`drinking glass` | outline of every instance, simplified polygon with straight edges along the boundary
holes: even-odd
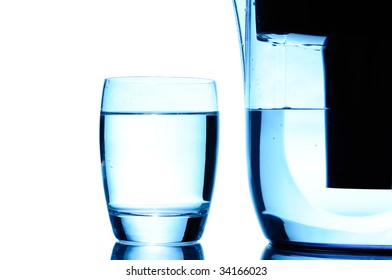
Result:
[[[200,239],[203,233],[208,215],[214,186],[217,157],[219,120],[216,87],[214,80],[199,78],[171,77],[114,77],[105,79],[102,97],[100,120],[100,148],[103,182],[108,212],[115,237],[119,240],[127,242],[164,243],[192,242]]]

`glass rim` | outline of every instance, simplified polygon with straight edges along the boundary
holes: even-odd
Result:
[[[152,76],[143,75],[139,76],[114,76],[105,78],[104,81],[107,82],[111,81],[121,83],[145,84],[215,84],[216,82],[214,79],[201,77],[181,76],[166,76],[154,75]]]
[[[126,112],[130,113],[143,112],[204,112],[218,112],[217,89],[215,80],[211,79],[194,77],[166,76],[120,76],[118,77],[106,78],[104,82],[104,86],[102,95],[101,112],[111,113]]]

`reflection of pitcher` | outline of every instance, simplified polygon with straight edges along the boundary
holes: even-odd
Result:
[[[375,9],[387,10],[382,4],[354,7],[358,2],[346,8],[337,0],[327,1],[325,7],[311,0],[234,0],[240,27],[244,58],[245,100],[247,116],[249,178],[255,207],[264,232],[267,238],[274,242],[295,242],[300,245],[340,247],[379,247],[392,249],[392,144],[391,110],[387,97],[391,95],[387,82],[385,45],[381,42],[386,38],[387,25],[383,23],[384,18]]]

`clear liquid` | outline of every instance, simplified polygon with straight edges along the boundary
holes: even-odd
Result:
[[[349,188],[329,186],[339,175],[329,170],[328,166],[339,164],[333,156],[338,142],[344,146],[347,139],[339,133],[328,134],[332,129],[342,121],[346,121],[344,115],[363,114],[372,120],[372,109],[368,112],[361,110],[341,112],[337,109],[261,109],[248,111],[248,141],[249,175],[254,202],[260,221],[267,238],[276,242],[294,242],[329,246],[392,247],[392,205],[390,149],[390,142],[382,137],[389,135],[389,128],[385,127],[374,135],[366,135],[366,128],[358,135],[349,134],[352,140],[359,142],[357,153],[364,151],[363,157],[367,158],[366,149],[378,154],[385,154],[379,157],[379,162],[365,162],[371,171],[352,170],[352,165],[357,166],[356,157],[352,158],[349,152],[343,155],[346,170],[374,182],[373,188],[355,185],[356,175]],[[370,168],[377,164],[379,168]],[[363,141],[362,136],[370,142]],[[335,119],[338,115],[341,121]]]
[[[167,235],[172,235],[177,231],[193,236],[169,237],[176,241],[187,241],[200,237],[209,208],[213,190],[216,163],[218,117],[217,113],[201,113],[179,114],[175,113],[155,114],[112,114],[106,113],[101,115],[101,128],[100,132],[102,173],[107,204],[115,234],[119,239],[134,240],[138,238],[149,241],[147,236],[153,232],[159,231],[159,225],[168,229]],[[161,240],[151,236],[152,241]],[[193,231],[187,230],[188,227],[194,227]],[[125,231],[133,231],[133,233],[122,233]],[[165,243],[167,237],[162,237]]]

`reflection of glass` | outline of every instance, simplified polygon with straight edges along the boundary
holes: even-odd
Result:
[[[202,247],[200,243],[180,243],[172,245],[151,245],[129,244],[118,242],[116,242],[113,248],[111,259],[114,260],[203,260],[204,256]]]
[[[103,91],[100,124],[100,145],[103,180],[107,206],[114,234],[117,239],[125,241],[155,243],[171,243],[196,241],[202,236],[209,210],[214,185],[218,140],[218,116],[217,99],[215,82],[207,79],[171,77],[119,77],[106,79]]]
[[[327,248],[323,249],[311,247],[304,247],[288,246],[288,247],[269,244],[264,250],[261,259],[266,260],[392,260],[392,250],[379,250],[375,249],[371,250],[361,249],[351,249],[333,250]]]

